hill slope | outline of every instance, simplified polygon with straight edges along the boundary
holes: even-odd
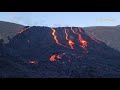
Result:
[[[97,27],[93,26],[95,27],[86,27],[84,28],[87,34],[94,37],[95,38],[105,43],[109,46],[119,51],[120,51],[120,41],[119,43],[120,35],[120,27],[118,26],[95,26]]]
[[[84,29],[76,27],[71,28],[71,27],[52,28],[46,27],[38,27],[34,26],[27,29],[19,33],[10,41],[6,47],[7,48],[10,55],[19,58],[20,62],[23,62],[23,65],[27,71],[27,73],[23,70],[21,69],[23,73],[22,74],[23,77],[36,77],[49,78],[47,77],[55,78],[53,77],[60,78],[66,77],[69,78],[74,78],[91,77],[95,78],[96,77],[119,77],[120,75],[120,62],[119,57],[120,59],[120,53],[117,51],[111,48],[104,43],[100,41],[93,38],[86,34]],[[16,78],[18,73],[16,74],[11,74]]]
[[[84,28],[74,27],[61,27],[57,28],[43,27],[36,26],[30,27],[26,27],[22,25],[15,24],[6,22],[0,22],[0,28],[1,38],[4,39],[6,44],[4,45],[5,53],[8,55],[4,56],[0,56],[0,77],[6,78],[7,77],[13,78],[17,77],[30,78],[32,77],[37,78],[55,78],[64,78],[62,77],[71,78],[75,78],[90,77],[94,78],[99,77],[120,77],[120,52],[117,52],[120,50],[119,35],[120,29],[119,31],[119,26],[113,27],[88,27]],[[8,42],[7,36],[11,36],[10,42]]]
[[[11,38],[15,36],[18,32],[19,31],[25,28],[23,27],[25,26],[18,24],[8,22],[0,21],[0,39],[4,39],[5,43],[9,42],[8,41],[7,35],[8,36],[12,37]]]

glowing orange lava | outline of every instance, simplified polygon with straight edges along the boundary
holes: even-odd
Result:
[[[82,45],[83,48],[87,47],[87,42],[84,40],[81,41]]]
[[[69,40],[68,37],[68,35],[66,29],[63,30],[65,30],[66,38],[67,42]]]
[[[74,46],[74,41],[73,43],[70,39],[69,42],[68,42],[72,50],[73,48],[74,50],[73,44]]]
[[[55,29],[52,28],[52,32],[53,30],[52,34],[54,38],[54,39],[58,45],[61,45],[58,40],[56,35],[55,34],[56,30],[55,32]]]
[[[61,53],[63,54],[55,54],[51,56],[49,60],[52,61],[59,61],[61,58],[62,60],[62,58],[65,53]]]
[[[55,57],[56,59],[56,55],[57,54],[53,55],[50,57],[50,61],[56,61]]]
[[[87,41],[86,41],[82,38],[81,34],[78,33],[73,30],[71,26],[71,30],[74,34],[78,35],[78,39],[81,44],[81,47],[84,49],[86,49],[87,45]],[[80,28],[79,30],[81,30]]]
[[[68,43],[72,50],[73,49],[74,49],[73,45],[75,44],[72,40],[68,39],[68,34],[66,30],[67,29],[63,29],[65,30],[66,37],[66,41],[68,41]]]
[[[29,29],[30,28],[32,27],[29,27],[24,29],[19,31],[18,34],[19,34]]]
[[[57,34],[56,36],[55,32],[56,34],[56,30],[52,28],[51,28],[53,32],[52,33],[53,36],[55,41],[56,41],[57,44],[62,46],[68,48],[67,46],[61,44],[57,38]]]

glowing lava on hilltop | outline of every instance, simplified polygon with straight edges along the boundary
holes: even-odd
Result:
[[[53,30],[52,34],[54,38],[54,39],[58,45],[61,45],[58,40],[56,35],[54,34],[56,33],[55,29],[52,28],[52,32]]]
[[[29,27],[24,29],[19,31],[18,34],[19,34],[29,29],[30,28],[32,27]]]
[[[87,44],[88,42],[82,38],[82,35],[76,32],[72,29],[72,28],[71,26],[71,30],[74,34],[78,35],[78,39],[81,44],[80,46],[85,50],[86,50]],[[82,32],[80,28],[79,30],[81,32]]]
[[[56,32],[56,30],[52,28],[51,27],[52,31],[52,37],[53,35],[55,42],[56,40],[56,44],[57,44],[64,47],[68,48],[68,47],[60,43],[58,39],[57,40],[57,35],[55,34]]]
[[[53,55],[50,57],[50,61],[56,61],[56,55],[57,54]]]
[[[63,58],[61,57],[65,54],[63,53],[61,54],[55,54],[51,56],[49,60],[52,61],[58,61]]]
[[[65,30],[66,38],[66,40],[71,48],[72,49],[74,49],[73,45],[75,44],[72,40],[68,39],[68,34],[66,30],[67,29],[63,29]]]

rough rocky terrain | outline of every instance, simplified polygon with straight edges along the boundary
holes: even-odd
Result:
[[[29,27],[20,26],[21,30],[18,30],[11,36],[10,32],[6,35],[10,36],[11,38],[8,43],[4,44],[4,55],[0,57],[0,77],[3,78],[56,78],[110,78],[108,77],[119,78],[120,76],[120,57],[119,46],[117,47],[118,43],[114,43],[120,40],[118,40],[119,36],[119,27],[117,27],[117,29],[113,27],[104,27],[104,31],[102,27],[92,27],[86,28],[72,27],[60,27],[56,28],[44,27],[37,26]],[[2,36],[2,38],[6,40],[6,39]]]

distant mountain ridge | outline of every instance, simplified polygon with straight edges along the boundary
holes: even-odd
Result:
[[[23,27],[25,26],[18,24],[8,22],[0,21],[0,39],[4,39],[4,43],[7,43],[8,41],[7,36],[10,36],[11,38],[15,36],[18,32],[19,31],[25,28]]]
[[[119,42],[120,36],[120,27],[118,26],[95,26],[93,27],[84,27],[84,29],[88,35],[92,36],[97,39],[105,43],[109,46],[119,51],[120,51],[120,40]]]

